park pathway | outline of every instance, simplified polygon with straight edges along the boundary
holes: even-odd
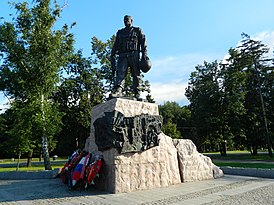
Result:
[[[166,205],[171,204],[175,205],[182,204],[188,204],[192,205],[203,204],[211,204],[216,205],[229,204],[239,204],[243,205],[260,204],[274,204],[274,180],[272,179],[228,175],[218,179],[178,184],[165,188],[158,188],[150,190],[140,191],[130,193],[112,194],[107,193],[96,190],[82,191],[69,191],[66,185],[63,184],[60,179],[48,179],[26,180],[0,180],[0,205],[14,205],[18,204],[27,205],[44,205],[48,204],[77,205],[133,205],[137,204],[144,205]]]

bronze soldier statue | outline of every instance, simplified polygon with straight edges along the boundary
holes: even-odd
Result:
[[[145,36],[142,31],[140,27],[133,27],[133,20],[131,16],[127,15],[124,18],[124,22],[125,28],[118,30],[114,44],[111,53],[111,59],[112,63],[113,75],[116,74],[116,78],[114,78],[114,89],[110,96],[111,97],[124,97],[122,91],[124,87],[124,83],[128,68],[130,68],[131,73],[133,80],[133,86],[134,96],[137,100],[140,99],[140,65],[144,68],[143,72],[147,72],[151,67],[151,63],[148,57],[147,52],[147,48]],[[116,64],[115,58],[116,54],[119,57]],[[140,61],[140,52],[143,54]]]

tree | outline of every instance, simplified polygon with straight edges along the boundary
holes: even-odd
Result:
[[[253,150],[254,154],[258,153],[257,152],[257,146],[261,144],[266,144],[268,151],[270,157],[272,157],[272,144],[269,130],[268,128],[269,124],[269,120],[265,110],[269,110],[270,115],[273,115],[273,111],[268,108],[271,101],[269,94],[273,88],[266,86],[268,82],[272,82],[268,78],[273,71],[273,65],[271,65],[272,59],[265,58],[269,50],[262,42],[251,39],[247,34],[243,34],[242,45],[238,47],[239,53],[239,57],[243,59],[244,64],[242,66],[247,74],[247,85],[246,89],[247,91],[245,105],[247,110],[247,114],[246,118],[251,124],[248,125],[247,131],[249,134],[249,139],[253,142],[255,150]],[[262,132],[265,140],[259,144],[257,136],[261,136]],[[253,140],[257,138],[257,141]]]
[[[163,123],[162,130],[163,132],[172,138],[176,139],[180,139],[181,138],[181,134],[177,129],[177,125],[173,123],[170,120],[168,121],[164,124]]]
[[[270,141],[272,145],[272,149],[274,149],[274,143],[273,145],[274,139],[274,112],[273,114],[274,108],[274,69],[272,68],[273,69],[268,69],[268,70],[265,74],[263,80],[264,83],[263,84],[264,86],[262,90],[262,93],[264,93],[264,98],[266,113],[266,117],[268,120],[268,128]],[[272,63],[273,65],[273,62]]]
[[[223,112],[222,107],[222,98],[223,94],[220,88],[220,70],[219,65],[217,61],[210,63],[204,62],[204,65],[200,65],[196,66],[196,71],[192,72],[190,78],[189,86],[186,90],[186,95],[190,103],[190,109],[193,122],[193,126],[195,127],[197,135],[196,140],[197,138],[196,144],[199,149],[205,151],[209,149],[214,150],[225,140],[229,136],[224,136],[222,132],[222,116]]]
[[[227,59],[225,65],[222,61],[219,65],[216,61],[212,63],[206,63],[202,66],[197,66],[195,72],[191,73],[189,85],[186,91],[186,95],[190,102],[190,108],[193,122],[196,129],[197,137],[200,140],[197,145],[202,146],[206,149],[206,146],[215,149],[219,144],[221,153],[225,155],[225,141],[231,148],[242,149],[246,147],[250,148],[252,154],[256,154],[259,147],[267,147],[270,156],[272,156],[273,120],[273,59],[266,57],[268,53],[268,48],[259,41],[252,40],[248,35],[244,34],[244,38],[240,46],[229,50],[230,57]]]
[[[81,51],[79,51],[73,55],[71,59],[69,64],[64,68],[66,74],[62,81],[61,85],[58,87],[58,91],[54,95],[53,100],[58,103],[59,110],[64,113],[62,120],[63,124],[63,128],[61,132],[57,135],[59,143],[58,143],[56,152],[59,154],[64,154],[69,155],[77,148],[83,147],[86,139],[89,135],[90,131],[90,125],[91,119],[90,112],[93,106],[103,102],[103,98],[104,90],[101,77],[97,70],[91,67],[92,63],[89,58],[84,58]],[[75,147],[78,145],[80,147]]]
[[[11,149],[9,145],[12,144],[14,145],[14,143],[9,143],[9,142],[11,139],[9,135],[8,136],[8,131],[10,128],[11,123],[12,121],[12,117],[8,115],[9,110],[7,110],[7,111],[1,114],[0,117],[0,142],[1,140],[0,147],[0,158],[10,157],[14,157],[18,152],[15,151],[15,150],[16,149]],[[13,150],[16,153],[12,153]],[[18,142],[17,144],[19,144]]]
[[[37,137],[41,139],[45,168],[47,170],[51,169],[48,148],[48,142],[49,138],[59,131],[61,115],[56,108],[56,106],[50,98],[59,80],[59,72],[61,67],[67,64],[69,58],[73,50],[73,35],[68,33],[69,27],[65,24],[61,30],[53,30],[53,26],[60,16],[62,9],[54,1],[54,8],[51,8],[51,0],[33,0],[34,5],[30,9],[27,2],[17,3],[14,6],[18,14],[12,23],[4,21],[0,26],[0,50],[2,61],[3,62],[0,69],[0,89],[13,100],[12,106],[16,113],[16,122],[22,122],[11,133],[15,138],[24,136],[24,140],[37,139]]]
[[[243,72],[243,67],[242,67],[244,60],[238,56],[238,49],[230,49],[229,54],[230,58],[226,60],[228,64],[222,64],[221,74],[222,84],[222,90],[224,94],[222,100],[222,105],[223,113],[222,118],[223,130],[222,128],[223,135],[229,136],[233,141],[233,147],[237,149],[243,149],[247,145],[245,132],[244,125],[244,116],[246,113],[246,109],[244,105],[245,101],[246,93],[246,74],[247,73]]]
[[[191,117],[191,113],[187,105],[182,107],[178,104],[179,103],[166,101],[163,105],[159,105],[159,111],[161,116],[162,114],[163,118],[163,131],[168,135],[172,136],[176,136],[176,138],[192,138],[191,134],[192,128]],[[172,132],[168,132],[172,130],[174,130]]]

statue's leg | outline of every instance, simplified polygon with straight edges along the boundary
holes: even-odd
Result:
[[[118,98],[122,96],[122,91],[124,86],[124,82],[127,72],[128,65],[128,61],[127,57],[119,57],[117,62],[117,66],[116,77],[114,91],[113,97],[115,97],[116,94]]]
[[[139,56],[137,53],[136,55],[132,55],[130,59],[129,58],[129,62],[131,69],[131,73],[133,80],[133,89],[135,97],[138,99],[140,98],[140,85],[141,79],[140,75],[139,62]]]

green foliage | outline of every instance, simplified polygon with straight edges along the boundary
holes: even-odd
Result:
[[[178,103],[174,102],[169,102],[169,101],[164,103],[164,105],[159,105],[159,111],[161,116],[162,114],[163,118],[163,132],[166,134],[175,138],[191,138],[192,126],[191,117],[191,113],[188,107],[186,106],[181,107]]]
[[[53,150],[56,144],[56,140],[54,140],[53,136],[60,131],[60,118],[62,117],[54,105],[55,104],[46,104],[45,111],[46,114],[44,122],[42,119],[41,105],[41,101],[30,101],[30,103],[23,103],[19,101],[14,101],[12,104],[10,109],[5,112],[2,116],[6,121],[6,125],[5,136],[7,136],[7,140],[4,141],[3,146],[10,149],[2,150],[7,152],[16,156],[20,152],[25,153],[29,151],[34,149],[36,154],[40,152],[41,148],[41,136],[43,132],[48,137],[49,147],[49,151]],[[44,126],[48,128],[43,131]],[[39,122],[43,121],[43,125]]]
[[[155,101],[150,94],[147,94],[146,99],[149,103],[155,103]]]
[[[203,150],[218,150],[221,144],[226,140],[228,148],[240,149],[246,147],[251,150],[254,155],[259,147],[268,147],[269,152],[271,152],[273,128],[273,59],[266,59],[265,57],[268,51],[267,47],[259,41],[252,40],[249,36],[245,35],[240,47],[229,49],[229,59],[224,63],[217,63],[217,61],[210,63],[205,63],[196,67],[196,71],[191,73],[189,85],[186,91],[186,95],[191,103],[190,108],[196,136],[198,145],[197,146]]]
[[[63,129],[58,135],[58,140],[59,142],[56,151],[58,155],[63,154],[70,155],[76,148],[76,141],[78,141],[78,146],[82,147],[84,144],[86,139],[89,135],[90,129],[90,112],[92,107],[97,104],[102,103],[103,99],[104,88],[101,81],[102,81],[101,77],[97,70],[91,67],[91,60],[82,56],[82,52],[78,51],[71,59],[69,64],[64,68],[67,73],[67,77],[63,79],[61,84],[58,88],[58,90],[53,96],[54,101],[58,103],[59,110],[65,114],[62,119],[63,125]]]
[[[177,139],[181,138],[181,134],[177,129],[177,125],[173,123],[169,120],[167,123],[163,124],[162,131],[167,135],[173,138]]]
[[[208,149],[208,147],[216,147],[218,143],[225,139],[223,131],[222,122],[223,111],[222,106],[222,99],[223,93],[220,87],[220,72],[219,65],[216,61],[211,63],[204,62],[204,65],[199,65],[196,67],[196,71],[191,73],[189,85],[186,91],[186,95],[189,101],[191,102],[190,107],[193,123],[198,137],[196,142],[199,149]]]
[[[56,20],[60,13],[60,9],[58,6],[54,9],[49,8],[50,1],[42,1],[42,3],[38,3],[35,7],[29,10],[27,2],[15,4],[18,14],[16,21],[12,23],[7,22],[1,23],[0,50],[4,56],[2,60],[5,60],[1,66],[1,90],[5,91],[7,95],[13,98],[18,98],[24,100],[28,98],[28,96],[41,95],[41,90],[46,95],[50,95],[59,79],[58,71],[67,61],[67,57],[72,49],[73,38],[72,34],[68,34],[68,26],[66,25],[60,30],[52,31],[52,28]]]
[[[42,145],[45,161],[48,156],[48,141],[54,147],[54,140],[50,140],[60,129],[60,121],[62,114],[59,113],[50,97],[55,90],[56,86],[59,81],[59,72],[61,67],[67,64],[73,50],[73,35],[68,32],[68,26],[64,25],[61,30],[52,30],[56,20],[60,17],[61,11],[60,7],[54,2],[54,8],[51,8],[51,0],[45,0],[41,1],[33,0],[33,8],[29,8],[28,2],[15,3],[14,6],[17,11],[17,15],[12,23],[4,21],[0,26],[0,51],[1,55],[0,78],[0,90],[5,92],[6,96],[12,99],[11,111],[14,118],[13,128],[9,131],[9,135],[20,142],[19,151],[25,151],[39,146],[38,140],[42,138]]]
[[[110,59],[111,49],[113,45],[115,40],[115,36],[113,36],[106,42],[100,41],[97,37],[93,36],[91,40],[92,51],[91,54],[92,62],[98,70],[100,74],[104,80],[104,84],[106,92],[107,92],[111,91],[113,87],[113,83],[112,72],[111,63]]]
[[[243,119],[244,122],[242,126],[245,130],[247,141],[253,154],[256,154],[258,148],[267,145],[270,153],[271,151],[271,142],[269,138],[269,132],[268,125],[270,121],[269,120],[274,113],[269,109],[269,104],[271,100],[269,94],[273,88],[266,86],[268,79],[265,77],[270,75],[269,74],[273,73],[273,69],[272,60],[265,57],[269,49],[263,44],[259,41],[252,40],[249,36],[245,35],[241,45],[237,49],[237,54],[233,56],[238,62],[238,67],[241,72],[244,73],[244,86],[242,86],[241,90],[244,90],[244,101],[242,104],[244,107],[245,111]],[[266,116],[266,109],[268,110],[270,115]]]

